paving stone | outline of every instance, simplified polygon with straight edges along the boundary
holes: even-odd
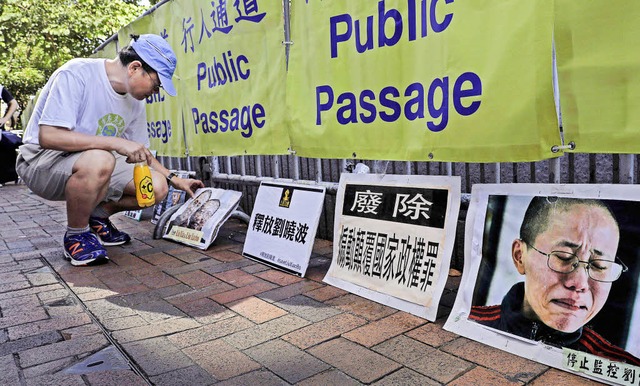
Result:
[[[361,383],[348,376],[342,372],[338,370],[333,369],[321,373],[297,383],[298,386],[322,386],[331,385],[350,386],[354,386],[361,385]]]
[[[101,299],[89,301],[85,301],[84,303],[91,312],[100,320],[104,320],[137,315],[136,311],[132,309],[119,297],[113,297],[106,299]]]
[[[118,331],[114,331],[112,335],[120,344],[124,343],[152,338],[200,327],[201,325],[197,322],[189,318],[171,318],[155,323]]]
[[[327,342],[326,342],[307,350],[310,354],[333,366],[359,381],[365,383],[370,383],[379,379],[386,375],[391,373],[400,368],[401,365],[375,352],[343,338],[338,338]]]
[[[234,287],[228,284],[229,283],[220,282],[204,288],[181,293],[171,296],[166,297],[165,300],[175,305],[179,305],[183,303],[188,303],[200,299],[207,298],[214,295],[232,290]]]
[[[200,270],[195,270],[189,272],[176,275],[175,276],[176,279],[190,287],[195,288],[203,288],[220,282],[220,279],[213,276]]]
[[[298,282],[303,281],[304,278],[287,273],[273,269],[270,269],[263,272],[257,273],[256,276],[276,284],[280,286],[284,286]]]
[[[168,341],[166,337],[157,337],[124,344],[123,346],[128,355],[132,357],[135,362],[147,375],[151,377],[179,369],[189,367],[194,365],[193,361],[181,351]]]
[[[89,316],[83,313],[81,314],[76,313],[68,316],[46,319],[34,322],[11,327],[8,328],[8,332],[10,340],[15,340],[39,334],[50,331],[61,330],[90,323],[92,322]]]
[[[373,347],[375,351],[432,379],[442,383],[447,383],[474,367],[473,363],[468,362],[449,354],[435,349],[423,343],[404,336],[399,336]]]
[[[330,366],[290,344],[278,339],[251,348],[245,351],[245,353],[277,375],[290,383],[294,384],[304,379],[312,376],[328,369]]]
[[[57,290],[44,292],[37,294],[37,296],[42,302],[47,303],[53,300],[69,297],[70,293],[67,289],[61,289]]]
[[[66,340],[80,336],[86,336],[97,335],[102,334],[103,330],[96,324],[87,324],[79,326],[70,328],[60,331],[61,334]]]
[[[20,360],[21,367],[27,367],[71,356],[80,355],[84,353],[92,353],[106,346],[108,342],[105,337],[100,334],[90,336],[80,336],[76,338],[55,343],[46,346],[29,349],[18,353]]]
[[[260,364],[256,362],[246,355],[221,339],[219,339],[183,349],[183,352],[191,358],[196,363],[217,379],[222,380],[228,379],[261,368]]]
[[[109,371],[91,372],[84,375],[91,386],[111,386],[115,385],[138,386],[145,386],[149,384],[140,376],[131,370],[107,370]]]
[[[167,337],[169,341],[179,348],[183,348],[196,345],[210,341],[253,327],[255,324],[247,319],[240,316],[233,317],[200,327],[172,334]]]
[[[336,308],[331,307],[303,295],[297,295],[290,298],[274,302],[273,304],[301,317],[312,322],[317,322],[342,313],[342,311]]]
[[[266,370],[258,370],[243,374],[216,384],[218,386],[245,386],[249,385],[272,386],[288,386],[289,384],[271,372]]]
[[[321,287],[304,293],[307,296],[318,301],[322,301],[322,302],[341,296],[345,295],[349,292],[343,290],[339,288],[327,285]]]
[[[181,386],[204,385],[210,385],[216,383],[217,380],[212,375],[208,373],[200,367],[195,365],[175,370],[155,376],[150,379],[153,384],[159,386]],[[93,382],[91,385],[94,386]]]
[[[91,301],[98,300],[102,300],[112,298],[121,297],[122,294],[106,288],[106,285],[104,289],[100,288],[92,288],[82,287],[82,289],[75,289],[73,290],[80,300],[86,303]]]
[[[271,302],[279,301],[290,298],[297,295],[316,289],[322,286],[321,284],[306,280],[268,291],[266,291],[258,296],[266,301]]]
[[[252,296],[235,302],[230,303],[227,305],[230,309],[255,323],[262,323],[287,314],[285,310]]]
[[[363,345],[369,347],[410,330],[427,322],[426,320],[401,311],[382,319],[375,321],[344,334],[343,337]]]
[[[239,253],[228,250],[228,246],[224,249],[215,249],[211,251],[208,255],[218,260],[225,262],[231,262],[244,261],[251,263],[246,259]],[[241,265],[245,267],[245,264]]]
[[[427,385],[432,386],[441,385],[441,383],[437,382],[426,377],[410,369],[403,368],[395,372],[372,384],[376,386],[420,386]]]
[[[0,356],[0,385],[20,385],[20,380],[19,369],[15,362],[13,355],[8,355]]]
[[[29,282],[34,286],[38,286],[58,283],[57,278],[51,273],[29,273],[26,275]]]
[[[69,367],[76,363],[77,359],[73,357],[68,357],[62,359],[56,360],[39,365],[32,366],[23,370],[23,374],[25,378],[33,378],[41,376],[47,374],[52,374]]]
[[[494,371],[481,367],[476,367],[447,385],[452,386],[472,386],[481,385],[504,386],[509,386],[522,385],[522,383],[508,380],[500,374]]]
[[[5,293],[9,293],[13,291],[29,288],[31,285],[28,280],[23,280],[21,281],[15,281],[7,283],[0,284],[0,294]]]
[[[327,303],[340,309],[346,312],[349,312],[362,317],[370,321],[377,320],[397,312],[395,309],[352,294],[347,294],[347,295],[332,299],[326,302]]]
[[[47,374],[37,377],[33,378],[29,378],[24,381],[27,386],[40,386],[45,385],[68,386],[85,386],[86,384],[83,379],[81,375],[71,375],[60,373],[54,374]]]
[[[174,278],[163,272],[159,271],[150,271],[152,272],[147,274],[141,275],[135,275],[134,277],[138,280],[144,285],[150,288],[154,289],[173,286],[180,284],[180,281]]]
[[[201,324],[207,324],[214,323],[220,320],[235,316],[236,313],[208,298],[203,298],[187,303],[182,303],[175,305],[178,308]]]
[[[196,263],[186,264],[173,268],[165,268],[162,270],[166,273],[175,277],[179,275],[195,271],[203,270],[222,263],[222,262],[212,258],[206,258],[208,259]]]
[[[0,273],[0,282],[4,284],[12,283],[17,282],[25,282],[27,279],[25,275],[21,272],[6,272],[4,273]]]
[[[307,326],[292,332],[283,336],[282,339],[299,347],[304,349],[329,340],[339,336],[344,333],[352,330],[366,323],[365,319],[346,313],[337,315],[319,322],[311,324]]]
[[[10,316],[0,318],[0,329],[15,326],[49,318],[44,309],[34,309],[25,311],[21,310],[18,312],[12,312]]]
[[[235,289],[225,292],[213,295],[209,298],[221,304],[226,304],[251,296],[263,293],[264,292],[273,289],[276,285],[260,279],[257,279],[261,281],[258,281],[244,287],[239,288]]]
[[[413,330],[406,332],[405,335],[434,347],[439,347],[443,344],[456,339],[458,335],[443,329],[442,326],[444,322],[436,321],[436,323],[428,323]]]
[[[526,382],[531,380],[547,370],[547,366],[529,360],[507,352],[461,337],[442,346],[441,349],[454,355],[496,371],[506,376],[510,379]]]
[[[119,318],[109,319],[103,320],[102,323],[105,328],[110,331],[115,331],[129,329],[146,325],[149,325],[143,318],[138,315],[131,316],[127,316]]]
[[[74,314],[84,313],[85,311],[80,305],[58,306],[50,306],[47,304],[45,308],[50,317],[54,319],[73,315]]]
[[[279,318],[271,320],[262,324],[257,325],[253,327],[230,335],[223,338],[224,341],[241,350],[263,343],[276,338],[305,326],[309,325],[309,322],[295,315],[288,314]]]
[[[267,271],[271,269],[267,266],[262,264],[256,263],[251,265],[250,265],[240,268],[244,271],[251,274],[255,274],[261,272]]]
[[[156,323],[174,317],[183,318],[188,316],[186,314],[174,306],[164,300],[158,300],[136,305],[135,308],[136,313],[149,323]]]
[[[249,274],[245,272],[240,269],[234,269],[226,271],[212,274],[217,278],[228,283],[237,288],[244,287],[248,286],[261,280],[257,277],[253,275]]]
[[[172,268],[179,266],[185,265],[185,263],[163,251],[161,252],[155,252],[149,251],[146,253],[141,253],[136,251],[135,255],[139,257],[145,261],[155,266],[169,266]]]
[[[22,313],[28,309],[36,309],[42,306],[41,300],[38,298],[38,294],[30,294],[25,296],[20,296],[13,298],[8,298],[0,300],[0,309],[5,317],[13,313]]]
[[[101,281],[96,277],[95,277],[91,271],[79,270],[56,270],[56,271],[62,278],[67,284],[70,288],[74,289],[80,287],[93,287],[103,285]]]

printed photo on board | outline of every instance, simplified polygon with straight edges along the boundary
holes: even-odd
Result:
[[[602,185],[480,184],[474,186],[466,220],[465,243],[465,266],[456,301],[444,328],[455,333],[544,364],[600,381],[618,383],[640,371],[640,288],[638,279],[640,271],[640,228],[637,222],[640,217],[639,187]]]
[[[498,260],[498,246],[508,234],[502,233],[507,196],[490,196],[483,246],[483,260],[474,292],[473,305],[468,318],[478,323],[529,339],[543,342],[556,347],[565,347],[586,352],[620,362],[640,365],[640,360],[623,348],[627,346],[628,335],[623,330],[631,328],[631,320],[618,320],[618,324],[612,322],[625,313],[624,299],[611,296],[614,286],[627,289],[637,284],[633,272],[623,261],[632,262],[626,254],[620,254],[621,229],[614,211],[621,208],[622,203],[604,200],[538,196],[529,199],[518,233],[512,238],[509,256],[511,261]],[[504,277],[495,274],[513,267],[519,276],[518,281],[507,290],[499,302],[488,298],[494,284],[504,289],[507,285]],[[497,265],[510,265],[500,269]],[[611,305],[605,306],[611,297]]]

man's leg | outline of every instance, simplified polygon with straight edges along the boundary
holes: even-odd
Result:
[[[107,193],[111,176],[115,165],[115,159],[111,153],[101,150],[90,150],[81,153],[73,165],[72,172],[65,185],[65,198],[67,205],[68,228],[64,238],[65,255],[73,265],[85,265],[97,262],[103,262],[108,260],[106,250],[101,246],[97,237],[90,232],[89,225],[89,217],[94,208],[102,201]]]
[[[65,189],[65,198],[67,205],[67,212],[68,226],[74,228],[82,228],[88,226],[90,215],[94,209],[106,196],[110,180],[115,164],[115,159],[111,153],[101,150],[90,150],[84,152],[74,164],[71,177],[69,177]]]

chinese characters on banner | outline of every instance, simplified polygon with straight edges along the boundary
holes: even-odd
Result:
[[[281,184],[262,182],[258,191],[243,250],[243,256],[256,260],[281,270],[301,276],[305,275],[311,254],[325,195],[325,187],[288,184]]]
[[[447,276],[454,240],[460,201],[460,177],[422,176],[343,174],[337,195],[333,261],[324,281],[368,298],[431,320],[435,319],[438,304]]]
[[[640,217],[640,187],[632,185],[615,185],[475,184],[466,220],[464,272],[456,301],[444,329],[547,365],[613,384],[640,385],[640,290],[638,281],[640,267],[638,263],[640,232],[637,222]]]

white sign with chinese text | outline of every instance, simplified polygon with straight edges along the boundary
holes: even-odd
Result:
[[[262,182],[259,188],[246,237],[243,252],[243,256],[256,260],[284,271],[298,275],[304,276],[309,263],[325,195],[325,187]]]
[[[435,321],[438,304],[446,282],[455,236],[460,203],[460,177],[351,174],[342,174],[337,195],[332,264],[324,279],[325,282],[384,304]]]

